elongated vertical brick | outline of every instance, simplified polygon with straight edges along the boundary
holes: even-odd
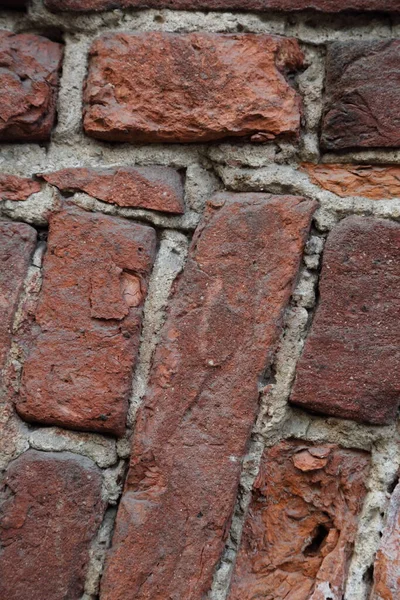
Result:
[[[30,450],[11,463],[7,470],[3,492],[5,499],[0,504],[0,597],[5,600],[16,600],[22,597],[32,600],[79,600],[82,596],[90,545],[103,516],[105,505],[101,497],[102,478],[100,469],[89,459],[68,452],[52,453]]]
[[[63,426],[69,428],[106,432],[119,435],[124,432],[127,404],[140,336],[142,310],[149,275],[155,255],[156,238],[154,228],[99,214],[88,213],[73,206],[68,206],[59,213],[51,217],[48,250],[44,263],[44,282],[36,318],[36,343],[24,366],[20,396],[17,400],[17,410],[22,417],[29,421]]]
[[[349,562],[357,530],[358,518],[366,492],[365,482],[369,471],[369,456],[366,452],[344,449],[332,444],[316,446],[300,441],[285,441],[264,452],[260,472],[255,484],[234,573],[229,600],[253,600],[260,598],[267,600],[342,600]]]
[[[400,224],[381,219],[353,216],[345,219],[333,229],[328,238],[324,254],[320,286],[320,300],[311,330],[298,366],[296,379],[291,398],[292,403],[319,413],[377,424],[389,423],[395,419],[400,401],[400,350],[398,342],[400,333]]]
[[[116,529],[102,584],[101,600],[160,600],[170,599],[201,600],[210,588],[214,570],[220,556],[230,523],[242,461],[257,409],[258,389],[264,370],[271,362],[281,327],[282,316],[292,291],[315,203],[297,197],[223,193],[215,196],[208,204],[205,216],[194,237],[187,265],[173,296],[159,346],[155,354],[148,392],[137,420],[129,473],[118,515]]]

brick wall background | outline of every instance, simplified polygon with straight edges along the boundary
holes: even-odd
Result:
[[[0,599],[47,600],[397,600],[400,596],[400,442],[398,416],[400,400],[400,103],[400,0],[15,0],[0,0],[0,563]]]

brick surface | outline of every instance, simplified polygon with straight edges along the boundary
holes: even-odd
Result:
[[[103,140],[141,142],[190,142],[215,140],[229,136],[241,137],[246,136],[260,142],[281,135],[295,136],[299,133],[300,119],[300,102],[298,94],[286,81],[282,73],[300,68],[303,62],[303,55],[296,41],[272,36],[248,34],[228,35],[197,33],[184,35],[153,32],[138,35],[121,33],[105,35],[95,41],[91,49],[89,70],[85,93],[84,127],[87,134]]]
[[[111,169],[97,169],[87,168],[65,169],[52,173],[42,174],[43,179],[57,187],[62,191],[82,191],[103,201],[125,207],[135,207],[179,214],[184,213],[183,190],[182,180],[178,172],[170,168],[162,167],[122,167]]]
[[[305,164],[301,167],[309,176],[312,182],[327,190],[336,194],[341,197],[356,196],[360,196],[376,200],[395,198],[400,197],[400,167],[396,166],[380,166],[358,165],[334,164],[322,164],[318,165],[310,164]]]
[[[398,147],[400,143],[400,106],[398,100],[398,92],[400,81],[400,40],[389,40],[387,41],[354,41],[331,44],[328,49],[327,57],[325,89],[326,93],[321,142],[324,148],[331,150],[353,148],[378,147]]]
[[[376,557],[374,568],[374,585],[370,600],[397,600],[400,596],[400,490],[400,484],[398,484],[395,489],[392,495],[387,518],[387,522],[382,536],[381,545]]]
[[[328,238],[325,250],[320,285],[320,300],[310,334],[298,366],[296,379],[291,398],[293,403],[320,413],[378,424],[390,423],[396,416],[400,400],[400,372],[398,368],[400,357],[399,345],[400,327],[398,316],[400,309],[400,225],[390,221],[352,216],[345,219],[333,229]]]
[[[10,175],[0,173],[0,200],[3,201],[7,200],[18,201],[26,200],[29,196],[40,191],[41,188],[40,183],[29,178],[26,178]]]
[[[247,10],[265,10],[269,9],[288,12],[310,9],[330,13],[337,13],[349,10],[374,11],[400,13],[400,7],[397,0],[278,0],[148,0],[45,0],[46,6],[52,10],[64,10],[81,11],[136,7],[163,8],[195,10],[206,9]]]
[[[339,600],[343,598],[346,575],[357,529],[358,518],[366,492],[365,482],[369,472],[369,457],[366,453],[341,448],[334,445],[315,446],[299,441],[284,441],[265,452],[262,460],[260,473],[254,485],[253,495],[244,529],[233,578],[229,600],[251,600],[264,598],[270,600],[321,600],[326,599]]]
[[[3,369],[10,344],[12,323],[29,266],[36,243],[36,231],[28,225],[21,223],[15,223],[0,221],[0,371]]]
[[[62,59],[62,46],[43,37],[30,34],[14,34],[8,31],[0,31],[0,141],[43,141],[49,138],[55,120],[57,88]]]
[[[82,596],[88,558],[89,545],[101,522],[105,506],[101,498],[102,474],[91,460],[67,452],[55,453],[43,453],[31,450],[12,462],[7,470],[0,507],[0,597],[9,600],[18,600],[23,597],[33,600],[79,600]]]
[[[44,282],[36,318],[36,344],[24,366],[20,396],[17,401],[17,411],[26,420],[71,428],[120,434],[124,432],[128,396],[140,336],[142,309],[147,287],[148,276],[154,259],[156,239],[155,231],[150,227],[99,214],[88,213],[73,206],[67,206],[63,211],[51,217],[48,249],[44,263]]]
[[[220,558],[232,514],[243,457],[257,408],[258,384],[266,366],[270,364],[281,326],[282,316],[291,294],[315,203],[296,197],[277,197],[260,194],[225,194],[217,194],[209,203],[204,218],[194,237],[187,265],[171,301],[160,344],[155,354],[148,392],[137,419],[130,468],[124,493],[119,509],[113,543],[102,582],[101,600],[163,600],[167,598],[204,599],[210,587],[215,567]]]

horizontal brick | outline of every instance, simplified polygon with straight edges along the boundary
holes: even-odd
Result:
[[[327,190],[336,194],[341,197],[358,196],[369,198],[375,200],[387,199],[400,197],[400,166],[378,166],[358,165],[336,164],[322,164],[318,165],[310,164],[304,164],[301,168],[308,174],[312,182]]]
[[[25,420],[46,424],[59,425],[68,428],[105,432],[120,435],[124,432],[128,398],[130,392],[132,371],[135,361],[140,337],[142,310],[149,275],[155,255],[156,235],[152,228],[104,215],[89,213],[72,206],[68,206],[50,218],[48,249],[44,262],[44,281],[36,317],[35,330],[36,342],[24,366],[20,396],[17,400],[17,410]]]
[[[18,302],[36,244],[36,231],[28,225],[21,223],[15,223],[0,221],[0,371],[3,369],[11,340],[12,325]]]
[[[46,173],[41,175],[46,181],[57,187],[62,191],[82,191],[100,200],[124,207],[133,207],[149,209],[166,212],[180,214],[184,212],[183,189],[182,180],[178,172],[170,168],[153,166],[155,167],[122,167],[110,169],[79,168],[63,170],[51,173]]]
[[[49,138],[55,120],[57,88],[63,53],[62,46],[43,37],[30,34],[14,34],[8,31],[0,31],[0,62],[2,67],[0,74],[0,88],[2,92],[0,96],[0,141],[43,141]]]
[[[298,94],[285,80],[281,73],[299,69],[303,63],[303,55],[296,41],[272,36],[248,34],[226,35],[195,33],[184,35],[152,32],[143,34],[129,34],[121,33],[104,35],[95,41],[90,52],[90,65],[85,91],[84,127],[87,134],[100,139],[115,141],[146,142],[203,142],[231,136],[237,137],[250,136],[253,140],[260,141],[282,135],[298,136],[300,124],[300,100]]]
[[[11,463],[6,472],[3,492],[5,499],[0,507],[0,597],[9,600],[18,600],[23,597],[32,600],[78,600],[82,597],[91,541],[101,522],[105,506],[101,498],[102,473],[91,460],[68,452],[54,453],[43,453],[30,450]]]
[[[280,11],[286,11],[290,12],[310,9],[328,13],[339,13],[343,11],[374,11],[400,13],[400,8],[398,0],[349,0],[245,0],[199,0],[45,0],[46,6],[52,10],[67,11],[111,10],[117,8],[164,8],[193,10],[210,9],[261,11],[270,9]]]
[[[400,307],[400,224],[380,219],[353,216],[345,219],[333,229],[328,238],[324,253],[320,290],[320,300],[310,334],[307,339],[304,351],[299,363],[291,401],[299,406],[324,414],[377,424],[390,423],[396,416],[400,400],[400,372],[398,368],[400,353],[398,342],[400,335],[400,322],[398,318]]]
[[[382,536],[380,548],[376,556],[374,568],[374,581],[373,590],[371,594],[370,600],[398,600],[400,597],[400,494],[400,484],[398,484],[395,489],[392,495],[387,516],[387,520]]]
[[[40,191],[41,187],[39,182],[29,178],[25,178],[17,176],[9,175],[0,173],[0,200],[3,201],[7,200],[16,201],[22,201],[27,199],[31,195]]]
[[[321,142],[325,149],[332,150],[372,147],[400,147],[400,105],[398,101],[398,95],[400,76],[400,40],[387,40],[385,41],[355,41],[332,43],[328,49],[327,56],[325,89],[326,93]]]
[[[199,600],[205,597],[211,585],[214,570],[223,549],[235,501],[242,460],[257,410],[259,383],[265,368],[270,364],[281,328],[282,316],[292,291],[315,204],[302,198],[269,196],[261,194],[223,194],[217,195],[209,202],[205,216],[194,237],[187,264],[171,300],[160,343],[154,357],[148,392],[137,418],[129,474],[117,518],[116,530],[102,583],[101,600],[164,600],[168,598]]]
[[[369,470],[369,457],[367,453],[346,449],[330,444],[314,446],[302,441],[284,441],[266,451],[262,459],[260,472],[254,486],[252,498],[242,537],[241,545],[236,563],[229,600],[252,600],[259,598],[278,600],[342,599],[359,516],[366,493],[366,481]]]

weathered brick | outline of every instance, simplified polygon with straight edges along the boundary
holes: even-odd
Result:
[[[56,101],[59,72],[62,60],[62,46],[43,37],[30,34],[14,34],[8,31],[0,31],[0,62],[1,66],[0,79],[0,141],[41,141],[49,139],[56,112]]]
[[[11,339],[11,329],[19,298],[36,243],[36,231],[28,225],[21,223],[15,223],[0,221],[0,372],[4,367],[5,362]]]
[[[40,183],[32,179],[0,173],[0,201],[8,200],[17,201],[22,201],[27,199],[31,195],[40,191],[41,188]]]
[[[400,597],[400,500],[400,484],[398,484],[395,489],[392,495],[387,518],[387,522],[382,536],[381,545],[376,557],[374,568],[374,585],[370,600],[398,600]]]
[[[258,388],[265,368],[270,364],[281,327],[282,316],[291,294],[315,203],[296,197],[278,197],[260,194],[236,194],[222,193],[215,196],[208,204],[205,216],[195,235],[185,270],[178,283],[170,304],[161,340],[154,357],[148,392],[137,419],[130,468],[124,493],[119,509],[113,543],[102,582],[102,600],[164,600],[168,598],[203,599],[209,590],[214,570],[222,551],[234,505],[241,464],[257,408]]]
[[[55,172],[41,175],[46,181],[57,187],[62,191],[82,191],[103,201],[125,207],[137,207],[172,213],[180,214],[184,212],[183,191],[183,185],[182,180],[178,172],[171,168],[154,166],[156,167],[122,167],[110,169],[77,168],[73,169],[65,169]]]
[[[17,400],[17,410],[22,417],[29,421],[58,425],[70,428],[122,434],[124,430],[132,370],[135,362],[140,334],[142,310],[150,270],[154,259],[156,239],[155,231],[150,227],[99,214],[88,213],[73,206],[67,206],[59,213],[51,216],[48,249],[44,263],[44,282],[36,317],[37,338],[35,346],[24,365],[20,396]]]
[[[398,342],[400,334],[400,323],[398,317],[400,309],[400,224],[384,220],[353,216],[345,219],[333,229],[328,238],[324,254],[320,288],[320,300],[312,328],[299,364],[291,401],[298,405],[320,413],[378,424],[390,423],[396,416],[400,400],[400,372],[398,368],[400,353]]]
[[[23,597],[32,600],[79,600],[82,596],[90,543],[101,522],[105,506],[101,498],[102,474],[91,460],[68,452],[54,453],[44,453],[30,450],[11,463],[7,470],[0,508],[0,597],[9,600],[18,600]]]
[[[297,136],[300,125],[300,98],[281,73],[299,68],[303,63],[303,55],[296,41],[272,36],[248,34],[226,35],[195,33],[184,35],[152,32],[143,34],[129,34],[121,33],[105,35],[95,41],[91,49],[89,70],[85,91],[84,127],[87,134],[97,138],[113,141],[148,142],[190,142],[215,140],[229,136],[241,137],[249,136],[258,141],[282,135]]]
[[[400,197],[400,166],[380,166],[358,165],[336,164],[303,164],[301,168],[309,175],[311,181],[325,189],[336,194],[341,197],[356,196],[360,196],[376,200],[395,198]]]
[[[316,446],[300,441],[284,441],[266,451],[262,459],[260,473],[254,485],[253,495],[244,529],[234,574],[229,600],[251,600],[259,597],[268,600],[320,600],[325,599],[342,600],[347,572],[357,529],[358,518],[366,492],[365,484],[369,469],[369,457],[367,453],[346,449],[330,444]]]
[[[352,148],[375,147],[398,147],[400,143],[400,106],[398,100],[398,92],[400,81],[400,40],[388,40],[384,41],[354,41],[333,43],[329,46],[327,54],[327,74],[325,84],[326,93],[321,142],[324,148],[333,150]]]
[[[140,7],[182,9],[190,10],[215,9],[261,11],[270,9],[280,11],[296,11],[310,9],[330,13],[337,13],[348,10],[389,12],[400,13],[400,7],[397,0],[352,0],[222,0],[45,0],[46,6],[52,10],[69,10],[74,11],[107,10],[118,8]]]

